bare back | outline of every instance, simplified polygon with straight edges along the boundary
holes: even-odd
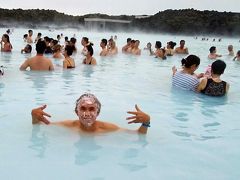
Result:
[[[53,64],[52,64],[51,60],[43,56],[40,56],[38,55],[33,57],[29,59],[28,59],[21,65],[20,70],[26,70],[28,66],[29,68],[30,66],[30,70],[41,71],[49,71],[54,70]]]

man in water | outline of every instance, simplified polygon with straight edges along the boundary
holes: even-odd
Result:
[[[32,34],[33,36],[33,31],[31,30],[28,31],[27,43],[31,44],[32,42],[33,44]]]
[[[30,70],[47,71],[51,71],[54,70],[53,64],[52,64],[51,60],[43,56],[43,54],[46,48],[46,43],[43,41],[38,41],[36,45],[36,47],[37,55],[33,57],[28,59],[21,65],[20,70],[26,70],[29,66],[30,68]]]
[[[51,117],[50,115],[43,111],[46,107],[46,105],[43,106],[32,110],[32,122],[33,124],[37,124],[41,123],[59,125],[78,130],[82,132],[97,133],[102,133],[115,131],[119,130],[123,130],[123,129],[114,124],[97,120],[97,116],[99,115],[101,108],[101,104],[97,98],[92,94],[87,93],[82,95],[81,94],[80,98],[76,101],[75,113],[78,115],[78,120],[68,120],[57,122],[51,122],[45,117]],[[135,131],[141,134],[146,134],[148,129],[149,126],[150,128],[150,116],[139,109],[137,105],[135,105],[136,111],[128,111],[127,113],[134,115],[126,119],[129,120],[128,124],[135,123],[141,123],[141,126]]]
[[[183,46],[185,46],[185,40],[181,40],[180,42],[180,46],[175,49],[175,53],[178,54],[189,54],[188,49],[188,48]]]

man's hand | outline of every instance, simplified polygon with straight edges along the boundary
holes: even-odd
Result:
[[[47,106],[48,105],[43,105],[43,106],[33,109],[31,113],[32,117],[32,123],[34,124],[38,124],[36,123],[42,122],[46,124],[50,124],[50,121],[44,116],[50,117],[52,116],[48,114],[43,111]]]
[[[147,114],[141,111],[137,105],[135,105],[135,107],[137,111],[129,111],[126,113],[134,115],[134,116],[127,117],[126,120],[131,120],[127,123],[129,124],[134,123],[146,123],[150,122],[150,116]]]

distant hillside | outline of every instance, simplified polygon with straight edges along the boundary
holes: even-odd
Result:
[[[54,10],[40,10],[38,9],[32,10],[12,9],[14,10],[2,9],[0,7],[0,27],[19,26],[25,26],[31,28],[45,27],[52,26],[58,27],[61,26],[65,26],[75,28],[84,28],[84,18],[97,18],[110,19],[127,20],[132,22],[128,25],[130,26],[125,26],[123,30],[131,30],[136,29],[147,32],[159,32],[179,34],[190,34],[194,35],[201,34],[211,34],[234,35],[240,35],[240,13],[223,12],[211,11],[200,11],[192,9],[176,10],[168,10],[162,11],[152,16],[142,16],[142,18],[138,18],[134,16],[120,15],[122,16],[111,16],[104,14],[90,14],[82,16],[73,16],[58,12]],[[113,23],[111,26],[115,26]]]
[[[212,34],[235,35],[240,35],[240,13],[223,12],[211,11],[199,11],[191,9],[186,9],[182,10],[166,10],[158,13],[153,16],[147,18],[141,19],[135,19],[132,23],[132,27],[140,28],[145,31],[162,32],[176,33],[183,34]]]

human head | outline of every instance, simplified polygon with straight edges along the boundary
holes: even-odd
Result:
[[[240,50],[237,51],[237,56],[240,57]]]
[[[53,46],[53,51],[54,53],[57,52],[61,51],[61,45],[59,44],[57,44]]]
[[[92,46],[91,42],[90,44],[86,46],[86,48],[87,50],[91,57],[93,55],[94,51],[92,47]]]
[[[64,38],[66,43],[67,40],[68,42],[68,36],[66,36]]]
[[[209,53],[216,53],[216,48],[217,47],[214,46],[210,47],[209,51],[211,52]]]
[[[67,56],[71,56],[73,54],[74,48],[72,45],[66,45],[64,51],[65,49],[65,53]]]
[[[180,47],[182,47],[183,48],[185,44],[185,40],[181,40],[180,43]]]
[[[23,39],[27,39],[28,35],[29,34],[24,34],[23,37]]]
[[[46,45],[48,46],[50,44],[51,40],[48,36],[45,36],[44,39]]]
[[[85,46],[89,43],[89,39],[87,37],[83,37],[81,41],[81,43],[84,47]]]
[[[130,44],[132,39],[131,38],[127,38],[127,44]]]
[[[200,58],[197,56],[193,55],[189,55],[187,58],[183,58],[181,62],[182,63],[182,67],[183,66],[186,68],[195,68],[194,72],[196,70],[200,63]]]
[[[7,34],[3,34],[2,39],[3,42],[7,42],[10,43],[9,35]]]
[[[226,63],[224,61],[220,60],[217,60],[213,62],[211,66],[212,75],[213,74],[219,75],[223,74],[226,67]]]
[[[33,34],[33,31],[32,30],[28,30],[29,37],[30,36],[34,35]]]
[[[41,38],[42,34],[43,33],[39,33],[38,32],[37,37]]]
[[[155,45],[155,49],[156,48],[158,49],[162,47],[162,45],[160,41],[156,41]]]
[[[78,116],[81,123],[82,124],[87,127],[91,126],[96,120],[96,119],[100,112],[101,108],[101,104],[98,99],[94,95],[89,93],[85,93],[78,98],[76,102],[75,111],[77,115]]]
[[[233,51],[233,45],[229,45],[228,48],[229,53],[230,52]]]
[[[140,43],[139,39],[138,41],[137,39],[135,42],[135,47],[138,47]]]
[[[135,44],[136,41],[132,39],[131,42],[130,46],[132,47],[130,48],[133,48]]]
[[[170,41],[166,44],[170,47],[168,48],[174,49],[174,48],[176,45],[176,43],[172,41]]]
[[[151,49],[152,44],[149,42],[147,44],[147,48]]]
[[[32,49],[32,46],[29,44],[27,44],[24,49],[24,52],[27,53],[31,53]]]
[[[102,47],[106,47],[107,45],[107,39],[102,39],[100,45]]]
[[[72,37],[71,39],[70,37],[70,43],[73,45],[75,45],[76,41],[77,41],[76,38]]]
[[[52,44],[52,46],[54,46],[58,44],[58,40],[53,39],[51,42]]]
[[[58,41],[62,38],[61,37],[60,35],[57,35],[57,39]]]
[[[43,41],[39,40],[36,45],[36,48],[37,54],[43,54],[46,48],[46,43]]]

